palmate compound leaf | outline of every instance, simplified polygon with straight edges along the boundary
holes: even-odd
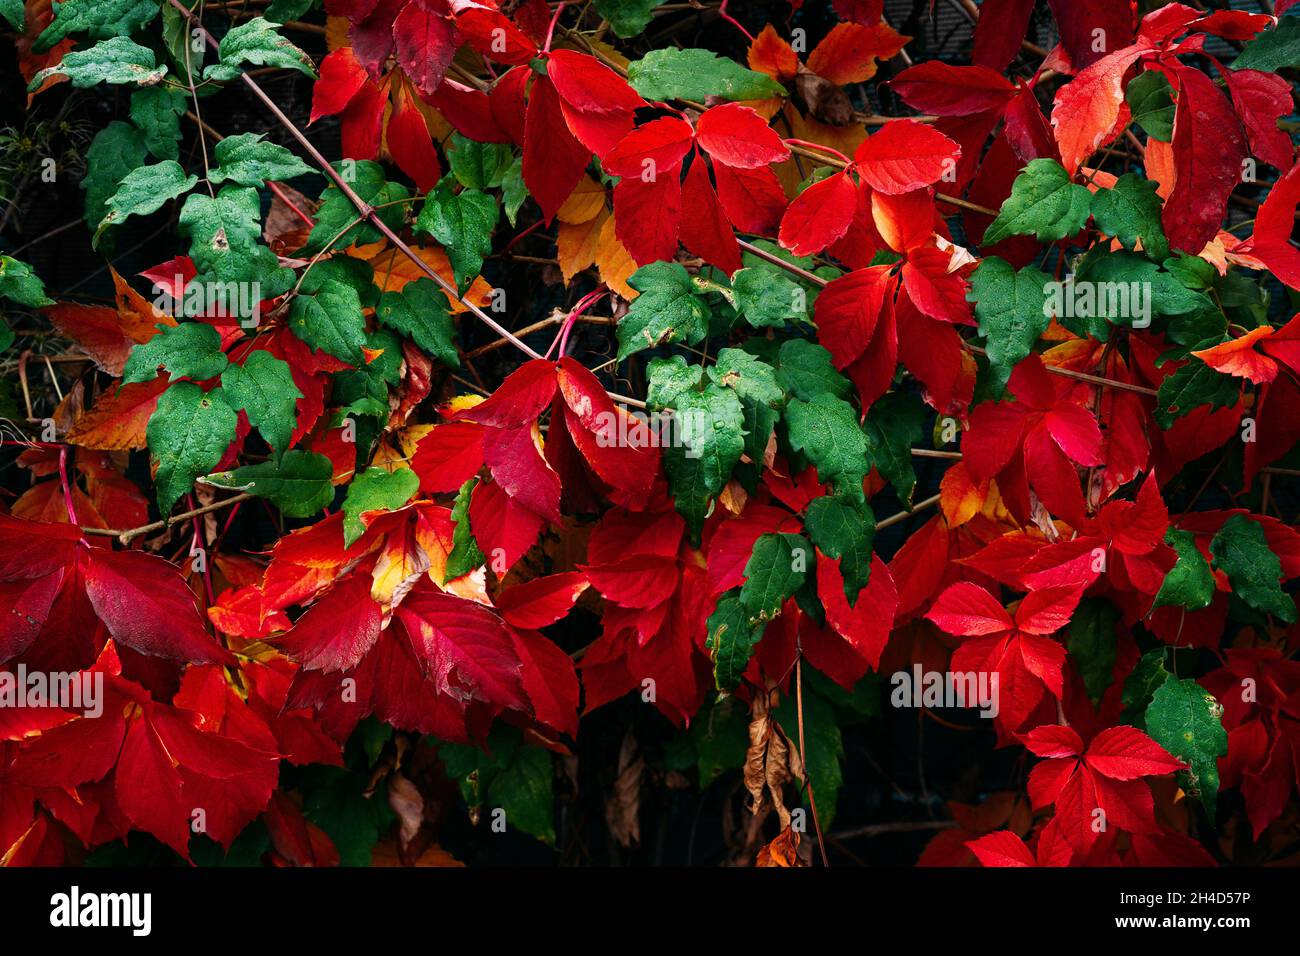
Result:
[[[272,298],[288,290],[293,282],[293,271],[281,267],[274,252],[261,243],[261,202],[257,189],[226,184],[214,197],[201,192],[191,193],[183,205],[178,222],[179,233],[191,239],[189,254],[201,282],[214,282],[238,290],[238,300],[259,301]]]
[[[403,506],[418,491],[419,479],[411,469],[403,468],[389,472],[382,468],[372,466],[356,476],[350,485],[342,506],[344,516],[344,534],[345,546],[349,546],[364,533],[365,527],[361,516],[366,512],[380,510],[394,510]]]
[[[88,88],[102,83],[113,84],[134,84],[140,86],[153,86],[160,82],[166,74],[166,68],[157,66],[154,51],[133,42],[127,36],[115,36],[83,51],[73,51],[66,54],[60,63],[37,72],[28,87],[30,93],[38,90],[50,75],[66,75],[74,88]]]
[[[1156,690],[1145,713],[1146,733],[1171,754],[1187,763],[1190,769],[1179,771],[1180,782],[1189,794],[1200,799],[1212,824],[1216,815],[1216,802],[1219,785],[1218,758],[1228,753],[1228,736],[1222,724],[1223,706],[1194,681],[1169,679]]]
[[[756,540],[744,570],[746,579],[740,590],[739,600],[753,622],[765,622],[777,616],[784,602],[803,585],[814,559],[812,547],[804,536],[788,533],[764,533]]]
[[[1051,242],[1076,234],[1086,224],[1090,211],[1091,195],[1086,187],[1072,183],[1064,168],[1053,159],[1037,159],[1030,162],[1013,183],[1010,197],[1003,203],[998,215],[985,232],[982,242],[987,247],[1013,235],[1032,234],[1041,242]]]
[[[119,224],[132,215],[148,215],[158,210],[166,203],[188,192],[198,181],[197,175],[187,175],[178,162],[166,160],[159,163],[134,169],[120,182],[116,191],[106,202],[107,211],[96,230],[92,244],[97,244],[100,237],[109,227]]]
[[[236,437],[237,415],[226,403],[219,388],[207,393],[192,382],[174,383],[159,399],[157,407],[149,421],[146,431],[149,448],[158,466],[155,478],[156,491],[160,512],[166,516],[179,498],[190,491],[196,478],[209,473],[217,466],[227,448]]]
[[[51,49],[61,40],[72,33],[86,33],[93,39],[103,39],[121,36],[125,37],[154,19],[158,14],[158,4],[152,0],[67,0],[58,4],[56,17],[37,38],[33,48],[34,52],[42,53]]]
[[[133,347],[123,368],[122,384],[153,381],[160,366],[170,373],[172,380],[185,377],[200,381],[219,376],[228,365],[228,360],[221,348],[221,336],[214,327],[202,322],[185,322],[172,326],[159,326],[159,332],[147,341]]]
[[[270,460],[224,472],[217,472],[202,479],[204,483],[219,488],[241,491],[267,499],[288,518],[305,518],[317,513],[330,504],[335,495],[332,484],[333,466],[329,458],[324,455],[299,449],[288,450],[279,460]]]
[[[808,401],[793,399],[787,404],[785,422],[791,447],[800,452],[816,467],[819,480],[834,485],[836,491],[853,501],[865,501],[862,483],[870,468],[866,435],[859,425],[857,414],[849,403],[828,393],[820,393]]]
[[[214,151],[215,163],[208,176],[210,182],[217,184],[225,182],[260,188],[268,181],[282,181],[313,172],[310,167],[285,147],[263,140],[263,134],[244,133],[227,137],[215,145]]]
[[[1227,520],[1212,540],[1210,547],[1216,569],[1223,570],[1228,576],[1234,594],[1249,606],[1288,623],[1295,623],[1297,617],[1295,600],[1281,589],[1282,567],[1279,559],[1270,548],[1262,526],[1244,515],[1236,514]]]
[[[452,368],[460,368],[460,360],[454,341],[454,328],[450,315],[447,297],[432,279],[423,277],[413,282],[409,282],[398,292],[381,293],[375,315],[382,324],[408,337],[418,346]]]
[[[652,262],[636,271],[628,282],[639,294],[631,303],[628,313],[620,320],[616,330],[619,343],[617,358],[621,361],[633,353],[668,342],[697,343],[706,336],[711,309],[683,266],[676,262]]]
[[[244,64],[296,70],[315,80],[317,74],[311,57],[288,40],[276,33],[277,25],[259,16],[231,28],[220,41],[218,53],[220,62],[208,66],[204,72],[204,80],[229,81],[238,77]]]
[[[1044,313],[1051,277],[1031,265],[1017,271],[1008,261],[992,255],[982,260],[971,276],[971,291],[967,298],[974,303],[980,333],[985,339],[991,375],[991,391],[995,397],[1001,396],[1013,368],[1030,353],[1032,346],[1050,324],[1050,317]]]
[[[249,355],[242,366],[230,365],[221,375],[222,390],[228,404],[237,411],[243,410],[252,424],[276,453],[281,452],[288,447],[296,422],[296,403],[303,396],[294,383],[289,364],[260,349]]]
[[[766,625],[764,621],[752,622],[749,612],[742,601],[739,592],[733,589],[720,597],[716,608],[706,621],[707,646],[713,658],[715,686],[719,691],[730,692],[738,686],[755,648],[761,638]]]

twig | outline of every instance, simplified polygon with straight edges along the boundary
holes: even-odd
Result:
[[[92,528],[83,528],[82,533],[118,538],[123,545],[128,545],[135,538],[154,531],[162,530],[196,517],[220,510],[231,505],[250,500],[256,496],[246,493],[242,493],[235,496],[156,521],[133,529],[123,530]]]

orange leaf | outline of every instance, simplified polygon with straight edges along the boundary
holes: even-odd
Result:
[[[888,59],[897,55],[911,38],[898,33],[886,23],[882,22],[870,27],[852,23],[838,23],[809,55],[807,65],[809,70],[827,80],[838,85],[863,82],[873,77],[877,71],[877,59]]]
[[[67,442],[85,447],[106,450],[126,450],[146,447],[146,426],[157,405],[158,398],[168,385],[168,376],[162,375],[151,382],[131,383],[116,391],[111,388],[100,396],[94,406],[80,417],[66,436]]]

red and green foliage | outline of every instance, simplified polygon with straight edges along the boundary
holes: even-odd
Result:
[[[715,859],[790,866],[828,859],[822,840],[837,818],[871,823],[862,776],[947,799],[954,825],[908,851],[924,865],[1155,865],[1277,861],[1293,851],[1300,794],[1300,636],[1292,583],[1300,574],[1300,314],[1293,82],[1300,67],[1300,11],[1147,2],[958,4],[967,29],[942,51],[928,15],[878,2],[711,4],[442,0],[300,0],[191,9],[181,0],[0,0],[28,92],[27,116],[7,139],[0,265],[7,495],[0,506],[0,862],[446,863],[470,826],[527,833],[569,863],[589,859],[589,831],[634,859],[644,821],[672,790],[711,790],[725,806]],[[969,675],[996,695],[985,713],[899,692],[912,675]],[[69,193],[85,218],[44,234],[26,224],[35,194]],[[55,235],[99,262],[100,299],[44,251]],[[30,696],[32,679],[101,688],[95,707]]]

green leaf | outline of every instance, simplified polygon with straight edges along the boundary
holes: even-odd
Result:
[[[167,69],[157,66],[153,51],[134,42],[125,36],[116,36],[85,50],[67,52],[59,64],[43,69],[36,73],[28,86],[29,93],[39,89],[48,76],[57,75],[67,76],[74,88],[85,88],[101,84],[135,84],[139,86],[150,86],[160,83]]]
[[[294,281],[292,271],[281,267],[275,253],[261,243],[261,204],[257,189],[226,185],[213,197],[202,192],[190,193],[179,216],[179,232],[191,240],[189,254],[195,265],[200,283],[235,284],[246,292],[238,298],[256,303],[287,291]]]
[[[37,38],[33,46],[33,53],[45,53],[70,34],[86,33],[93,39],[126,38],[133,32],[151,21],[158,15],[160,4],[155,0],[63,0],[55,5],[55,18]]]
[[[500,216],[496,198],[474,189],[464,189],[459,193],[452,193],[452,179],[445,176],[428,196],[415,224],[415,231],[429,234],[444,247],[452,266],[458,287],[464,291],[481,271],[484,258],[491,250],[492,232]]]
[[[317,5],[316,0],[273,0],[264,13],[266,18],[274,23],[282,24],[299,19]]]
[[[1212,540],[1210,545],[1214,567],[1227,573],[1233,594],[1249,606],[1291,624],[1296,622],[1296,606],[1292,597],[1281,589],[1282,567],[1279,559],[1269,547],[1263,527],[1258,523],[1238,513],[1227,520]]]
[[[971,291],[966,298],[974,303],[980,334],[987,340],[986,349],[991,371],[991,390],[994,398],[1001,397],[1014,366],[1030,354],[1032,346],[1048,327],[1050,320],[1044,309],[1050,277],[1037,268],[1026,266],[1017,272],[1010,263],[995,255],[982,260],[971,275]]]
[[[162,394],[146,428],[148,446],[158,466],[154,480],[160,513],[166,516],[180,497],[191,491],[196,477],[212,473],[236,435],[237,415],[225,402],[219,388],[207,393],[192,382],[174,383]]]
[[[344,523],[345,546],[349,546],[365,532],[362,514],[372,511],[391,511],[402,507],[418,491],[419,479],[411,469],[405,468],[390,472],[380,467],[371,466],[356,476],[349,486],[342,507],[345,516]]]
[[[659,4],[660,0],[595,0],[594,6],[601,17],[608,21],[615,34],[621,38],[627,39],[641,34],[653,18],[653,11]]]
[[[663,451],[664,467],[677,510],[684,516],[694,536],[698,536],[713,499],[723,489],[744,450],[744,417],[740,400],[735,392],[708,381],[702,391],[686,390],[679,395],[674,406],[674,438]]]
[[[549,750],[523,744],[519,731],[514,728],[501,728],[493,731],[488,740],[486,751],[478,747],[446,743],[440,744],[438,754],[450,778],[457,780],[462,795],[473,812],[477,813],[482,809],[503,810],[506,825],[530,834],[549,844],[555,843],[553,781],[555,768]]]
[[[1241,379],[1218,372],[1199,358],[1191,357],[1187,362],[1162,381],[1157,391],[1156,422],[1163,429],[1168,430],[1178,418],[1189,413],[1198,406],[1207,405],[1212,409],[1234,405],[1241,393]],[[1196,344],[1197,350],[1219,344],[1219,340],[1213,339]]]
[[[147,152],[146,137],[140,130],[126,122],[114,120],[96,135],[86,154],[86,174],[79,185],[85,192],[85,220],[91,231],[97,227],[107,211],[105,203],[115,193],[122,178],[146,161]]]
[[[501,186],[504,210],[511,227],[516,225],[518,212],[529,195],[527,187],[522,176],[522,157],[516,157],[507,171]]]
[[[849,403],[823,392],[808,402],[792,398],[786,409],[785,420],[791,447],[796,451],[801,451],[816,468],[820,482],[833,484],[837,492],[854,501],[865,501],[862,483],[869,470],[867,437],[859,425],[857,414]]]
[[[21,34],[25,32],[24,7],[24,0],[0,0],[0,15],[10,26],[15,33]]]
[[[332,247],[342,249],[355,244],[373,243],[383,238],[383,234],[369,221],[358,221],[359,213],[349,198],[332,182],[321,194],[321,204],[315,214],[316,222],[302,251],[305,255],[313,255]],[[405,200],[411,198],[407,187],[388,181],[381,166],[377,162],[344,160],[332,164],[359,198],[375,209],[381,221],[393,229],[399,229],[405,217]]]
[[[1132,121],[1138,125],[1151,137],[1166,143],[1171,142],[1175,108],[1172,96],[1172,85],[1159,71],[1151,70],[1137,76],[1128,85],[1125,96],[1131,111]]]
[[[910,510],[916,483],[916,476],[913,466],[912,447],[920,443],[923,435],[924,409],[915,397],[898,392],[892,392],[877,400],[869,411],[865,424],[868,447],[871,454],[871,463],[892,486],[904,507]]]
[[[753,622],[765,622],[777,616],[783,605],[803,584],[814,557],[811,545],[802,535],[786,533],[763,533],[755,542],[744,570],[746,580],[740,589],[739,600]]]
[[[461,185],[469,189],[480,190],[501,187],[514,161],[511,148],[506,144],[476,142],[458,133],[453,133],[447,154],[452,174]]]
[[[705,373],[704,367],[697,365],[689,365],[683,356],[675,355],[670,357],[652,359],[647,366],[648,387],[647,392],[647,405],[650,410],[655,411],[673,407],[683,392],[699,388]]]
[[[720,350],[716,364],[708,370],[709,378],[717,385],[732,389],[740,399],[744,413],[745,453],[754,461],[761,461],[787,395],[776,380],[776,372],[771,366],[744,350],[727,348]]]
[[[306,281],[291,303],[288,323],[290,328],[299,339],[313,348],[334,356],[358,368],[366,364],[362,350],[365,343],[365,322],[360,301],[355,289],[346,283],[335,278],[327,278],[308,291]]]
[[[1108,601],[1098,598],[1085,598],[1079,605],[1069,624],[1068,649],[1082,678],[1089,697],[1096,704],[1110,685],[1117,654],[1117,642],[1115,630],[1119,615],[1117,609]]]
[[[620,362],[635,352],[667,342],[697,343],[705,337],[711,310],[684,267],[678,263],[659,261],[641,267],[629,278],[629,284],[640,293],[631,303],[628,312],[619,322],[616,332],[619,343],[617,358]]]
[[[809,502],[805,519],[805,528],[813,543],[821,553],[830,558],[839,559],[844,591],[850,606],[855,605],[860,592],[869,584],[873,542],[876,524],[874,512],[865,501],[860,502],[841,495],[826,495]]]
[[[1280,19],[1275,29],[1260,33],[1244,47],[1231,63],[1232,69],[1251,69],[1274,74],[1283,68],[1300,66],[1300,17],[1286,16]]]
[[[204,80],[227,81],[237,78],[245,64],[293,69],[313,79],[317,76],[312,58],[291,42],[277,33],[275,24],[262,17],[256,17],[232,28],[221,40],[218,50],[219,62],[204,69]]]
[[[738,270],[731,278],[736,310],[741,313],[751,326],[781,328],[789,321],[807,321],[807,292],[800,284],[773,269],[759,267]]]
[[[450,316],[447,297],[432,279],[424,277],[404,285],[400,292],[384,292],[381,296],[375,313],[380,322],[413,340],[424,351],[433,355],[449,367],[460,368],[460,360],[454,341],[454,327]]]
[[[178,91],[157,86],[138,89],[131,94],[130,109],[130,119],[144,134],[147,147],[156,158],[166,160],[175,160],[179,159],[180,119],[187,106],[185,95]]]
[[[719,691],[730,692],[738,686],[755,648],[763,633],[765,622],[751,623],[750,616],[737,591],[733,590],[721,596],[715,609],[706,622],[707,639],[706,645],[714,661],[715,686]]]
[[[1195,544],[1195,537],[1193,533],[1170,527],[1166,533],[1164,542],[1174,548],[1177,554],[1177,561],[1173,568],[1167,573],[1155,598],[1154,607],[1181,606],[1189,610],[1198,610],[1210,606],[1215,590],[1214,578],[1209,564]]]
[[[99,238],[106,229],[123,221],[133,215],[147,215],[157,211],[166,203],[189,191],[199,181],[196,175],[187,175],[179,163],[172,160],[165,160],[159,163],[134,169],[122,179],[116,191],[106,202],[107,211],[96,230],[92,244],[97,244]]]
[[[313,765],[308,768],[308,782],[302,788],[304,795],[303,813],[309,821],[324,830],[339,851],[340,866],[367,867],[371,865],[373,849],[382,834],[392,827],[395,815],[381,793],[368,793],[368,775],[337,767]]]
[[[814,342],[804,339],[791,339],[781,344],[778,355],[777,380],[792,395],[804,401],[810,401],[823,394],[843,399],[852,393],[852,383],[835,369],[829,351]]]
[[[334,498],[334,489],[332,485],[333,465],[329,458],[321,454],[300,449],[290,449],[278,460],[270,460],[207,476],[202,481],[214,487],[245,492],[267,499],[289,518],[307,518],[328,506]]]
[[[731,100],[755,100],[785,95],[784,88],[768,76],[745,68],[731,60],[722,58],[707,50],[669,48],[650,51],[643,59],[628,64],[628,82],[637,93],[651,101],[664,101],[674,99],[703,100],[708,97]]]
[[[52,304],[52,300],[46,297],[42,280],[34,273],[28,264],[5,255],[0,255],[0,297],[8,299],[18,305],[33,308],[37,308]]]
[[[288,447],[296,422],[296,402],[303,397],[293,380],[289,364],[264,350],[258,350],[249,355],[242,366],[230,365],[222,374],[221,384],[228,404],[236,410],[244,410],[251,425],[255,427],[275,452],[282,452]]]
[[[1157,183],[1135,174],[1127,173],[1119,177],[1112,188],[1099,190],[1092,196],[1091,211],[1098,228],[1105,234],[1119,239],[1126,249],[1133,250],[1140,239],[1145,253],[1156,261],[1163,261],[1169,251],[1161,221],[1162,203],[1156,193]]]
[[[232,182],[243,186],[262,187],[266,181],[283,181],[314,171],[285,147],[263,140],[263,134],[244,133],[225,138],[214,147],[216,164],[209,173],[209,181],[213,183]]]
[[[1158,647],[1143,655],[1124,683],[1122,695],[1122,722],[1141,727],[1144,726],[1144,714],[1157,689],[1170,679],[1170,675],[1164,664],[1166,648]]]
[[[1190,769],[1178,772],[1180,784],[1185,791],[1201,801],[1212,823],[1216,816],[1216,802],[1219,785],[1217,759],[1228,752],[1228,735],[1222,724],[1223,706],[1192,679],[1166,680],[1156,691],[1145,713],[1146,733],[1171,754],[1188,764]]]
[[[485,564],[486,558],[473,536],[469,516],[469,506],[473,490],[479,479],[471,478],[460,488],[454,501],[451,515],[454,523],[453,538],[453,547],[446,564],[444,580],[440,584],[453,580]]]
[[[987,247],[1013,235],[1034,234],[1040,242],[1051,242],[1075,235],[1088,220],[1092,195],[1085,186],[1072,183],[1069,176],[1059,163],[1050,159],[1037,159],[1030,162],[1013,183],[1011,194],[1002,205],[998,216],[985,232],[982,242]]]
[[[202,322],[184,322],[174,326],[159,326],[159,331],[145,343],[135,345],[128,356],[122,375],[122,384],[151,381],[155,379],[159,366],[167,369],[173,381],[181,376],[203,381],[221,374],[228,364],[228,360],[221,347],[221,336],[214,327]]]

